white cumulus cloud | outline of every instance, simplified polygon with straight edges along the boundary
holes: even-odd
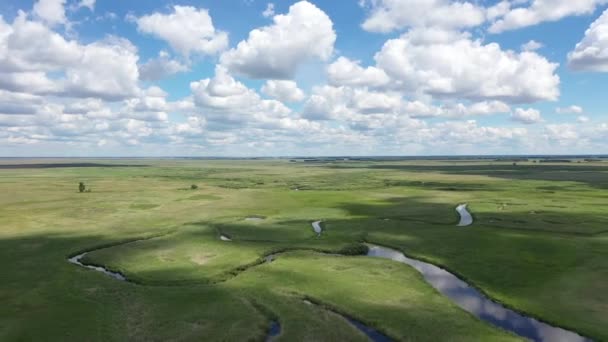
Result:
[[[370,13],[362,25],[363,29],[373,32],[388,32],[396,30],[402,30],[409,27],[430,27],[453,28],[467,28],[477,26],[483,23],[485,19],[485,15],[484,8],[478,6],[473,2],[446,0],[373,0],[369,1],[370,9]]]
[[[359,61],[353,61],[345,57],[340,57],[327,67],[327,72],[329,83],[335,85],[379,87],[388,84],[390,80],[384,71],[372,66],[365,68],[361,66]]]
[[[570,105],[572,106],[564,107],[558,107],[555,109],[556,113],[561,114],[582,114],[583,112],[584,111],[582,107],[575,105]]]
[[[494,33],[499,33],[505,31],[517,29],[549,21],[556,21],[569,16],[578,15],[587,15],[593,13],[598,6],[608,3],[608,0],[533,0],[529,2],[525,1],[519,2],[523,5],[512,8],[497,20],[493,22],[488,31]]]
[[[511,115],[511,120],[519,122],[526,124],[533,124],[538,123],[542,121],[540,111],[532,108],[527,109],[517,108]]]
[[[221,63],[228,68],[231,72],[258,79],[292,79],[299,66],[309,61],[329,59],[332,55],[336,38],[331,19],[319,8],[307,1],[301,1],[291,6],[287,14],[280,14],[275,16],[273,25],[262,27],[251,31],[247,40],[240,42],[236,47],[224,53],[221,57]]]
[[[59,24],[63,24],[67,23],[67,19],[65,15],[65,8],[66,0],[38,0],[33,7],[33,13],[51,26]]]
[[[535,51],[543,47],[544,45],[541,43],[534,40],[531,40],[521,46],[522,51]]]
[[[206,9],[200,9],[190,6],[176,6],[173,7],[173,12],[168,14],[158,13],[147,15],[134,19],[137,25],[139,31],[150,34],[165,41],[176,51],[187,57],[192,53],[197,53],[205,55],[212,55],[224,50],[228,45],[228,34],[215,28],[211,17]]]
[[[74,40],[68,40],[41,23],[28,20],[25,12],[20,12],[12,24],[5,23],[0,16],[0,87],[8,90],[71,97],[89,97],[93,96],[113,100],[121,99],[135,95],[139,89],[138,84],[139,74],[137,66],[138,56],[136,47],[127,40],[116,37],[110,37],[84,45]]]
[[[83,8],[81,7],[87,8],[91,11],[94,11],[96,0],[81,0],[78,4],[78,8]]]
[[[584,38],[578,43],[573,51],[568,54],[568,64],[571,69],[579,71],[587,71],[608,72],[608,9],[596,20],[592,23],[590,27],[586,30]]]
[[[265,17],[271,17],[275,15],[274,4],[272,3],[268,3],[266,8],[263,12],[262,15]]]
[[[189,71],[189,67],[186,65],[176,60],[170,58],[170,55],[165,51],[161,51],[158,57],[149,60],[145,63],[139,66],[140,79],[143,80],[150,81],[159,80],[177,73]]]
[[[274,100],[263,100],[255,90],[249,88],[235,79],[229,74],[227,69],[221,66],[217,66],[215,75],[216,76],[191,83],[190,87],[194,97],[195,104],[204,110],[208,122],[212,122],[218,124],[217,128],[223,128],[220,126],[228,126],[251,125],[256,123],[273,121],[286,116],[291,112],[282,102]]]
[[[555,72],[558,66],[535,52],[523,52],[519,53],[509,50],[503,50],[498,43],[485,44],[479,40],[472,40],[465,34],[456,37],[448,35],[421,35],[416,29],[398,38],[388,40],[375,56],[377,66],[385,71],[402,90],[422,92],[439,97],[454,97],[475,100],[497,100],[514,103],[523,103],[547,100],[556,100],[559,95],[559,77]]]
[[[277,99],[283,102],[299,102],[303,100],[305,96],[304,92],[297,86],[296,82],[288,80],[269,80],[262,86],[261,91],[267,95]]]

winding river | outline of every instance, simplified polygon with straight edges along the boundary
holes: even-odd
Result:
[[[543,342],[589,342],[590,340],[575,333],[561,328],[552,326],[548,324],[506,308],[500,304],[491,300],[474,288],[448,271],[431,264],[407,257],[399,251],[384,247],[369,244],[368,256],[387,259],[410,265],[423,275],[424,279],[437,290],[450,299],[461,308],[488,323],[534,341]]]
[[[247,217],[244,219],[245,221],[260,222],[265,220],[265,217],[259,216],[249,216],[251,217]]]
[[[393,249],[372,244],[368,244],[368,257],[387,259],[406,264],[416,269],[431,286],[454,302],[456,305],[480,319],[495,326],[537,342],[591,342],[593,341],[574,332],[550,325],[507,308],[497,302],[493,301],[461,279],[446,270],[432,264],[408,257],[401,252]],[[70,263],[97,271],[122,281],[129,281],[126,277],[120,273],[111,271],[103,267],[83,263],[82,258],[89,252],[85,252],[69,258]],[[379,342],[391,341],[390,338],[354,319],[335,312],[343,317],[364,333],[373,341]],[[456,209],[461,215],[461,221],[460,226],[471,225],[472,217],[466,209],[466,204],[461,204]],[[267,339],[267,341],[281,334],[281,326],[278,321],[272,321]],[[285,252],[262,256],[262,263],[269,263],[273,261]],[[319,237],[322,232],[321,221],[316,221],[311,224]],[[220,239],[230,241],[228,237],[221,235]],[[260,265],[256,264],[250,267]]]
[[[276,336],[280,335],[282,329],[280,324],[278,321],[272,320],[270,326],[266,339],[264,340],[267,342],[273,341]]]
[[[460,221],[458,225],[459,226],[468,226],[472,224],[473,222],[473,218],[469,211],[467,209],[467,204],[461,204],[456,207],[456,210],[460,216]]]
[[[393,341],[391,338],[383,334],[377,330],[353,318],[344,315],[336,311],[330,309],[326,307],[322,307],[322,309],[329,311],[343,318],[353,325],[356,328],[368,337],[371,341],[376,342],[389,342]],[[304,300],[304,303],[308,305],[313,305],[318,307],[322,306],[309,300]]]
[[[100,272],[101,272],[111,277],[121,281],[125,281],[127,280],[125,276],[120,273],[107,270],[106,268],[99,266],[85,264],[81,262],[81,259],[88,253],[86,252],[85,252],[72,257],[68,259],[69,262],[73,264]]]
[[[317,235],[318,236],[320,236],[323,230],[321,226],[322,221],[316,221],[312,223],[312,225],[313,229]]]

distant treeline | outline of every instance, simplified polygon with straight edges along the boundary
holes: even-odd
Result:
[[[148,165],[111,164],[89,163],[51,163],[45,164],[39,163],[37,164],[0,164],[0,169],[33,169],[56,168],[77,168],[100,167],[145,167]]]
[[[290,162],[324,163],[331,162],[356,161],[379,162],[404,161],[423,160],[450,161],[483,161],[506,162],[524,162],[537,161],[547,163],[558,163],[571,162],[574,160],[583,160],[587,162],[596,162],[608,160],[608,156],[602,155],[563,155],[559,156],[543,155],[505,156],[496,155],[492,156],[486,156],[361,156],[357,157],[347,156],[315,157],[292,157],[288,158]]]
[[[565,159],[543,159],[538,161],[541,163],[571,163],[572,161],[573,160]]]
[[[494,161],[499,162],[527,162],[530,160],[527,158],[506,158],[504,159],[494,159]]]

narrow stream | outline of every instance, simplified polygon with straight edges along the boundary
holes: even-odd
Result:
[[[318,237],[319,236],[320,236],[322,232],[323,229],[322,229],[321,225],[320,225],[322,221],[316,221],[312,223],[312,226],[314,230]]]
[[[373,328],[368,326],[361,322],[355,319],[325,307],[322,307],[323,310],[329,311],[345,319],[356,328],[367,336],[371,341],[376,342],[389,342],[393,341],[392,339]],[[304,304],[313,305],[320,307],[320,305],[314,303],[308,300],[304,300]]]
[[[88,253],[83,253],[78,255],[77,255],[68,259],[70,263],[78,265],[82,267],[88,268],[96,271],[101,272],[111,277],[121,281],[126,281],[126,277],[118,272],[114,272],[110,271],[103,267],[99,266],[89,265],[81,263],[81,259]]]
[[[590,340],[575,333],[537,320],[523,315],[507,308],[491,300],[474,288],[448,271],[431,264],[409,258],[400,252],[389,248],[373,245],[369,245],[368,256],[394,260],[411,266],[421,273],[426,281],[438,291],[449,298],[464,310],[493,325],[504,329],[531,340],[539,342],[589,342]]]
[[[265,220],[265,217],[259,216],[250,216],[243,219],[246,221],[256,222],[260,222]]]
[[[281,331],[281,326],[279,322],[274,320],[272,321],[271,322],[270,327],[265,341],[268,342],[272,341],[276,336],[280,335]]]
[[[467,204],[461,204],[456,207],[456,210],[460,216],[460,221],[458,225],[459,226],[468,226],[472,224],[473,222],[473,218],[469,211],[467,209]]]
[[[416,269],[431,286],[450,299],[461,308],[486,322],[536,342],[591,342],[593,341],[574,332],[550,325],[507,308],[498,303],[493,301],[458,277],[446,270],[432,264],[407,257],[402,252],[385,247],[368,244],[369,249],[367,255],[369,257],[383,258],[406,264]],[[68,261],[73,264],[100,272],[120,281],[129,281],[123,274],[111,271],[103,267],[81,263],[82,258],[89,252],[85,252],[69,258]],[[352,324],[367,335],[372,341],[381,342],[391,341],[390,338],[354,319],[334,312],[342,316]],[[268,336],[267,341],[280,334],[281,327],[278,321],[272,321]],[[270,263],[283,253],[277,253],[264,256],[263,263]],[[312,223],[313,228],[318,235],[322,233],[321,221],[316,221]],[[227,236],[221,235],[220,239],[224,241],[231,241]],[[465,205],[460,205],[466,213],[470,216]]]

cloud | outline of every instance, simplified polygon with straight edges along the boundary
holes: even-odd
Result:
[[[212,122],[217,124],[216,128],[223,129],[232,127],[252,125],[274,121],[280,118],[285,117],[292,111],[282,103],[275,100],[264,100],[254,91],[235,79],[229,74],[227,69],[221,66],[217,66],[214,77],[190,83],[190,87],[193,94],[195,104],[204,111],[208,122]]]
[[[122,99],[136,94],[139,89],[138,83],[139,75],[137,64],[139,58],[135,47],[127,40],[120,38],[114,38],[103,41],[92,43],[83,47],[80,62],[65,68],[65,88],[64,95],[79,97],[98,97],[110,100]]]
[[[521,50],[524,51],[535,51],[543,47],[544,45],[541,43],[534,40],[531,40],[521,46]]]
[[[550,124],[545,127],[545,138],[550,140],[555,141],[561,144],[568,144],[579,139],[579,134],[575,125],[569,124]]]
[[[206,125],[206,121],[202,118],[197,116],[189,116],[185,122],[181,123],[175,125],[174,130],[176,135],[181,138],[185,136],[190,137],[201,137],[204,131]]]
[[[241,42],[234,48],[224,53],[221,57],[221,63],[234,73],[257,79],[292,79],[297,70],[302,64],[316,60],[328,60],[332,55],[336,37],[331,19],[319,8],[307,1],[301,1],[291,6],[287,14],[277,15],[273,18],[275,24],[256,29],[250,32],[247,40]]]
[[[358,154],[368,154],[379,149],[386,153],[399,155],[410,154],[469,154],[480,146],[484,146],[487,151],[509,151],[513,149],[527,138],[529,131],[525,128],[512,128],[483,126],[478,124],[475,120],[457,121],[449,121],[433,124],[420,120],[412,119],[404,115],[384,114],[355,115],[349,122],[349,128],[354,132],[349,134],[343,134],[361,141],[355,141],[353,145]],[[341,140],[327,136],[332,147],[341,145]]]
[[[314,87],[310,96],[301,112],[302,117],[317,122],[329,127],[339,125],[355,132],[367,141],[366,146],[371,147],[373,143],[381,146],[395,144],[395,136],[402,130],[407,130],[416,135],[418,130],[426,127],[426,123],[420,120],[410,118],[405,112],[406,104],[398,93],[386,93],[357,88],[343,86],[337,87],[326,85]]]
[[[470,2],[446,0],[371,0],[369,3],[369,15],[362,24],[364,30],[372,32],[381,32],[385,33],[397,30],[403,30],[410,27],[429,27],[450,28],[454,29],[475,27],[483,23],[485,19],[484,9]],[[365,1],[362,3],[366,4],[369,2]]]
[[[93,112],[97,112],[105,109],[104,102],[98,99],[84,99],[82,100],[70,101],[63,110],[64,113],[69,114],[87,114]]]
[[[165,91],[160,88],[156,86],[152,86],[140,92],[139,96],[136,98],[126,100],[125,102],[130,112],[164,112],[169,110],[169,106],[165,98],[169,95]]]
[[[465,98],[471,100],[498,100],[511,103],[524,103],[558,99],[560,78],[555,72],[558,65],[533,52],[523,52],[519,53],[509,50],[502,50],[498,43],[483,44],[481,40],[472,40],[465,34],[456,35],[452,33],[438,34],[420,33],[420,30],[413,30],[399,38],[388,40],[374,58],[378,67],[386,72],[396,86],[406,92],[421,92],[442,98]]]
[[[460,103],[450,103],[437,106],[424,103],[420,101],[410,101],[406,103],[405,111],[412,117],[417,118],[442,117],[451,118],[461,118],[471,116],[475,116],[499,114],[510,113],[511,110],[508,104],[498,101],[485,101],[466,104]]]
[[[165,51],[161,51],[158,57],[149,60],[145,63],[139,66],[140,79],[146,81],[156,81],[181,72],[186,72],[190,70],[188,66],[170,58],[169,54]]]
[[[82,45],[73,40],[68,40],[39,22],[29,21],[25,13],[21,11],[10,26],[0,17],[0,72],[0,88],[14,91],[70,97],[98,97],[110,100],[117,100],[133,96],[139,91],[138,82],[139,75],[137,65],[138,57],[136,48],[127,40],[116,37],[109,37],[104,40]]]
[[[263,11],[262,15],[267,18],[275,15],[274,4],[272,3],[268,3],[266,9]]]
[[[46,73],[42,72],[11,72],[9,73],[0,73],[0,89],[2,89],[14,92],[24,92],[41,95],[50,94],[59,94],[63,93],[63,84],[53,81],[47,77]]]
[[[77,42],[65,40],[62,36],[40,23],[28,20],[25,12],[20,12],[11,25],[7,23],[0,17],[0,62],[0,70],[5,72],[50,71],[73,64],[78,62],[81,56],[82,48]]]
[[[468,120],[466,121],[449,121],[438,124],[428,132],[431,137],[436,138],[432,141],[438,145],[445,145],[452,148],[452,153],[457,152],[453,149],[460,145],[477,145],[482,144],[489,145],[504,142],[506,141],[512,147],[516,141],[525,138],[529,132],[524,128],[495,127],[487,126],[479,126],[475,120]]]
[[[490,21],[494,21],[498,18],[503,16],[509,12],[511,8],[511,0],[500,0],[502,1],[496,3],[492,6],[486,8],[486,19]]]
[[[87,8],[92,12],[94,11],[96,0],[81,0],[78,4],[78,8]]]
[[[593,13],[598,6],[608,3],[608,0],[532,0],[528,6],[528,2],[522,2],[523,6],[512,8],[498,19],[490,25],[489,32],[494,33],[498,33],[530,26],[549,21],[556,21],[569,16],[578,15],[588,15]]]
[[[283,102],[299,102],[303,100],[305,96],[304,92],[297,86],[296,82],[287,80],[268,80],[261,89],[262,92],[267,95],[277,99]]]
[[[555,110],[556,113],[561,114],[582,114],[584,110],[583,109],[582,107],[575,105],[571,105],[573,106],[563,107],[557,107]]]
[[[580,123],[586,123],[590,121],[590,118],[586,116],[578,116],[577,118],[577,122]]]
[[[608,72],[608,9],[595,21],[594,21],[586,31],[583,40],[578,43],[573,51],[568,54],[568,65],[572,70],[583,71]]]
[[[191,111],[195,106],[187,106],[186,101],[170,102],[166,101],[167,93],[161,89],[153,86],[141,91],[138,98],[123,101],[121,106],[117,103],[110,104],[99,99],[89,98],[78,100],[68,100],[51,97],[39,97],[31,95],[0,91],[0,102],[7,105],[0,107],[0,148],[18,143],[37,144],[38,148],[53,146],[75,146],[80,150],[87,148],[96,148],[101,145],[119,148],[127,146],[143,146],[149,144],[170,148],[170,145],[181,146],[191,143],[204,132],[205,122],[204,118],[194,116]],[[186,122],[170,122],[166,111],[182,111],[187,118]],[[7,114],[7,110],[11,110],[13,114]]]
[[[389,78],[383,70],[371,66],[366,68],[361,67],[359,61],[352,61],[347,58],[341,56],[335,61],[327,67],[327,72],[328,80],[331,85],[340,86],[340,85],[353,86],[381,87],[388,84],[390,80]]]
[[[532,108],[527,109],[517,108],[511,115],[511,120],[519,122],[526,124],[533,124],[538,123],[542,121],[540,111]]]
[[[499,101],[487,101],[464,104],[460,103],[454,103],[435,105],[416,100],[412,101],[404,99],[400,93],[388,91],[374,91],[364,88],[356,88],[344,86],[333,86],[328,85],[314,87],[312,94],[306,102],[302,111],[302,116],[312,120],[335,120],[343,122],[348,122],[355,119],[360,122],[365,121],[364,116],[372,116],[381,122],[380,118],[399,117],[416,119],[437,117],[454,118],[460,118],[469,116],[497,114],[510,112],[510,107],[506,104]]]
[[[317,86],[313,88],[312,94],[306,102],[302,111],[303,117],[313,120],[339,120],[347,122],[357,116],[369,114],[398,114],[402,112],[403,108],[403,101],[400,94],[393,92],[391,93],[387,92],[371,91],[367,89],[342,86],[337,87],[335,86],[326,85],[324,86]]]
[[[37,107],[43,103],[44,99],[38,96],[20,93],[16,93],[3,90],[0,90],[0,114],[9,115],[13,114],[20,115],[26,115],[35,114],[37,111]]]
[[[168,14],[156,13],[140,17],[134,19],[140,32],[150,34],[167,42],[173,50],[188,58],[192,53],[198,53],[204,55],[214,55],[224,50],[228,45],[228,34],[222,31],[216,30],[211,17],[206,9],[199,9],[189,6],[179,6],[175,5],[172,12]]]
[[[39,18],[49,25],[52,26],[59,24],[67,24],[67,19],[65,15],[65,6],[66,0],[38,0],[33,7],[33,13]]]
[[[0,18],[0,154],[7,155],[66,153],[116,155],[201,155],[440,154],[571,153],[605,150],[608,139],[608,123],[589,119],[579,105],[554,108],[557,113],[574,113],[568,124],[545,124],[540,112],[527,103],[556,100],[559,96],[557,65],[536,52],[542,44],[532,40],[513,51],[485,41],[475,27],[505,21],[517,8],[538,9],[538,1],[502,0],[485,9],[478,0],[379,0],[361,1],[367,10],[364,28],[376,32],[395,32],[368,63],[335,51],[336,34],[330,17],[310,2],[300,1],[278,16],[273,5],[265,2],[268,25],[252,30],[247,37],[228,52],[228,35],[215,27],[208,11],[197,7],[171,6],[163,13],[150,12],[138,18],[129,15],[141,33],[168,42],[166,50],[141,62],[138,49],[130,40],[110,35],[97,41],[85,25],[99,24],[101,18],[84,12],[95,9],[95,0],[35,1],[35,9]],[[606,13],[601,15],[569,56],[570,67],[603,70]],[[198,56],[220,55],[215,74],[190,83],[190,93],[176,100],[174,83],[163,89],[154,82],[177,73],[191,71]],[[471,119],[494,114],[515,121],[505,127],[488,125]],[[298,74],[312,65],[325,67],[326,83],[311,83],[324,76]],[[82,15],[82,21],[71,26],[71,14]],[[265,79],[248,83],[238,77]],[[446,15],[450,9],[463,9]]]
[[[146,89],[141,91],[137,97],[123,101],[123,105],[120,109],[121,116],[125,116],[142,121],[168,121],[168,113],[188,115],[195,113],[195,108],[194,104],[190,98],[185,98],[178,101],[168,101],[167,98],[170,95],[158,86],[151,86]]]

